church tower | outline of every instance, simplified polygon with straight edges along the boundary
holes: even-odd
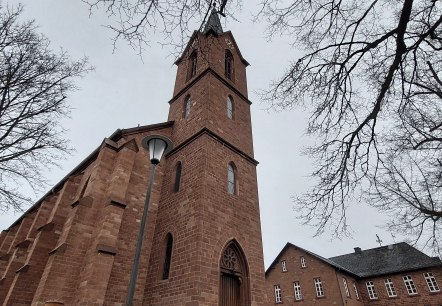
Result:
[[[218,16],[212,13],[203,32],[195,32],[182,55],[176,62],[178,67],[173,97],[170,101],[169,121],[174,121],[172,136],[174,148],[167,156],[167,167],[163,182],[152,248],[158,251],[151,253],[146,291],[143,305],[184,305],[188,306],[207,305],[233,306],[240,305],[264,305],[264,270],[256,172],[257,161],[253,158],[253,152],[250,105],[247,95],[246,68],[248,64],[242,55],[231,32],[223,32]]]
[[[154,172],[143,143],[147,136],[161,136],[169,139],[174,146],[159,163],[153,184],[134,297],[134,305],[159,306],[259,306],[265,305],[264,270],[256,172],[257,163],[253,155],[250,103],[247,96],[246,68],[248,64],[241,54],[231,32],[223,32],[217,13],[212,13],[203,31],[196,31],[182,55],[177,61],[177,74],[167,122],[117,130],[7,229],[0,233],[0,306],[31,305],[42,306],[123,305],[127,294],[137,238],[144,209],[149,176]]]

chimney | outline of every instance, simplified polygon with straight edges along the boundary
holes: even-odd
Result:
[[[356,254],[361,254],[362,252],[361,248],[359,247],[355,247],[354,250]]]

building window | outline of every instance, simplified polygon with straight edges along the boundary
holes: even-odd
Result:
[[[282,261],[281,262],[282,270],[283,272],[287,272],[287,270],[286,261],[284,260]]]
[[[406,286],[407,291],[409,295],[414,295],[418,293],[417,290],[417,289],[413,281],[411,276],[404,276],[403,278],[405,286]]]
[[[306,268],[306,261],[304,257],[302,255],[300,258],[301,268]]]
[[[430,292],[439,292],[440,290],[437,283],[435,278],[431,272],[429,272],[423,274],[427,284]]]
[[[359,295],[356,282],[353,282],[353,286],[355,293],[356,299],[359,300]]]
[[[234,194],[236,193],[236,187],[235,189],[236,181],[236,172],[235,167],[233,163],[229,163],[228,168],[228,193],[233,195]]]
[[[347,297],[350,297],[350,294],[346,278],[344,276],[343,278],[343,283],[345,291]]]
[[[164,262],[163,268],[163,272],[162,279],[168,279],[169,277],[170,268],[172,252],[173,243],[173,239],[171,234],[169,233],[166,238],[166,248]]]
[[[294,292],[295,300],[298,301],[302,300],[302,296],[301,287],[299,281],[297,281],[293,283],[294,288]]]
[[[365,283],[367,284],[366,285],[370,300],[371,299],[378,299],[378,297],[377,293],[375,289],[374,283],[373,281],[369,281]]]
[[[189,72],[189,79],[194,76],[196,75],[197,69],[197,53],[195,50],[191,55],[189,61],[190,59]]]
[[[181,162],[178,162],[176,167],[175,174],[175,178],[173,190],[174,192],[178,192],[180,188],[180,183],[182,171],[182,166]]]
[[[389,297],[396,297],[397,295],[393,284],[392,279],[385,279],[384,281],[388,296]]]
[[[234,111],[233,100],[230,95],[229,97],[228,95],[227,100],[227,116],[229,119],[233,119]]]
[[[282,303],[282,294],[281,290],[280,285],[275,285],[274,288],[275,298],[275,302],[278,303]]]
[[[322,282],[320,278],[315,278],[314,280],[316,292],[316,296],[318,297],[322,297],[324,296],[324,292]]]
[[[191,106],[191,98],[189,94],[185,99],[183,115],[184,118],[188,118],[190,114]]]
[[[225,75],[228,79],[232,79],[233,77],[233,57],[232,53],[228,50],[226,50],[225,55]]]

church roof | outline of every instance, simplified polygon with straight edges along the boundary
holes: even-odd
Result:
[[[5,230],[7,231],[16,225],[24,218],[30,213],[37,209],[47,197],[62,189],[66,181],[72,176],[79,173],[85,169],[93,160],[95,160],[102,146],[108,143],[116,142],[125,136],[144,132],[149,131],[167,128],[173,126],[174,122],[173,121],[169,121],[161,123],[147,125],[124,129],[118,129],[107,138],[105,138],[101,144],[93,151],[81,162],[63,178],[56,184],[34,204],[28,209],[14,222]]]
[[[344,271],[356,277],[364,278],[397,273],[435,267],[442,267],[442,261],[437,257],[430,257],[405,242],[395,244],[366,250],[362,250],[356,247],[354,253],[347,254],[329,258],[328,259],[293,244],[287,243],[266,271],[266,275],[272,270],[285,253],[288,248],[296,248],[341,271]]]
[[[338,264],[326,258],[298,246],[288,242],[268,268],[265,273],[266,275],[273,269],[275,265],[280,259],[288,248],[293,248],[298,249],[302,251],[307,254],[308,254],[325,263],[330,265],[339,270],[341,270],[351,274],[355,274],[353,272]]]
[[[213,9],[209,18],[205,25],[204,30],[205,35],[211,31],[218,35],[223,33],[223,31],[220,20],[218,14],[218,12],[214,9]]]
[[[354,253],[347,254],[329,258],[329,260],[351,271],[361,277],[370,277],[420,269],[428,268],[442,265],[441,260],[437,257],[430,257],[404,242],[366,250],[355,249]]]

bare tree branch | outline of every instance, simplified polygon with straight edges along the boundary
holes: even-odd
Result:
[[[15,9],[0,7],[0,165],[0,212],[9,209],[20,210],[31,203],[31,198],[23,194],[24,187],[29,186],[35,191],[46,185],[41,170],[56,164],[62,156],[70,151],[67,142],[63,137],[64,131],[59,124],[59,119],[69,115],[69,106],[66,101],[67,94],[75,88],[73,80],[84,75],[90,68],[85,57],[79,61],[71,61],[64,50],[57,54],[50,50],[49,41],[37,32],[33,21],[20,23],[18,19],[23,9],[20,5]]]

